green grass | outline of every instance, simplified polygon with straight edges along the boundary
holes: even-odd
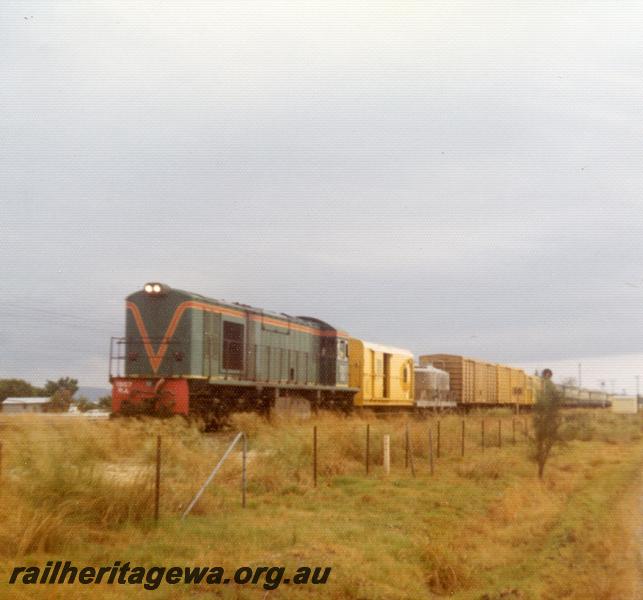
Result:
[[[328,586],[283,586],[266,597],[409,599],[446,595],[456,598],[630,598],[637,573],[627,518],[643,461],[640,419],[581,412],[569,413],[564,431],[567,444],[557,449],[539,482],[526,438],[519,433],[517,445],[511,445],[511,415],[499,412],[505,434],[502,448],[479,449],[479,414],[468,415],[465,459],[460,458],[460,417],[442,418],[442,457],[435,461],[435,476],[429,476],[426,439],[431,421],[409,421],[417,477],[404,468],[405,417],[377,419],[367,415],[348,418],[322,414],[313,421],[267,423],[253,415],[239,415],[236,425],[250,434],[248,507],[240,508],[238,453],[233,456],[185,522],[178,517],[220,455],[231,435],[205,436],[180,421],[86,423],[13,419],[0,422],[3,445],[3,479],[0,494],[0,556],[0,597],[147,597],[151,593],[137,586],[9,586],[6,582],[13,565],[43,565],[48,560],[70,560],[79,565],[111,564],[116,560],[145,565],[221,565],[231,570],[242,565],[282,565],[291,570],[303,565],[333,566]],[[183,587],[164,584],[152,594],[158,598],[177,598],[189,594],[231,598],[264,598],[265,590],[253,586]],[[163,467],[161,521],[157,526],[151,518],[155,434],[163,434]],[[385,477],[381,465],[381,435],[392,435],[392,474]],[[319,475],[317,488],[312,485],[312,424],[319,432]],[[364,427],[371,423],[372,473],[364,475]]]

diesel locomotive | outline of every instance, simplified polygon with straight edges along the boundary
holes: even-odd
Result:
[[[314,406],[347,410],[352,406],[353,396],[359,390],[349,384],[348,334],[316,318],[264,311],[244,304],[224,302],[154,282],[127,297],[125,338],[112,338],[110,353],[110,379],[112,383],[112,407],[114,413],[133,411],[143,406],[162,412],[199,415],[210,421],[217,421],[233,410],[255,409],[268,410],[279,395],[293,395],[308,400]]]

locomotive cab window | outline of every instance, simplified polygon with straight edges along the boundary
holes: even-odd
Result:
[[[338,360],[345,360],[348,356],[348,352],[347,341],[345,340],[338,340],[337,343],[337,356]]]
[[[222,365],[224,370],[229,370],[240,371],[243,369],[244,347],[244,325],[228,321],[224,321],[223,326],[223,356]]]

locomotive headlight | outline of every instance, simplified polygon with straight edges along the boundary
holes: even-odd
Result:
[[[166,294],[170,289],[167,285],[157,282],[147,282],[143,288],[144,292],[152,296],[162,296]]]

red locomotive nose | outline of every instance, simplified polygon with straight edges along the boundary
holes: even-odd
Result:
[[[166,379],[151,380],[120,378],[115,378],[111,381],[113,385],[112,394],[112,413],[121,413],[125,405],[129,405],[135,410],[147,403],[152,412],[169,412],[187,415],[189,411],[189,392],[187,380],[182,378],[164,380]]]

